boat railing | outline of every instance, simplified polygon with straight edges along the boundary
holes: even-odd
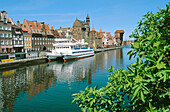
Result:
[[[82,48],[80,49],[89,49],[86,47]]]

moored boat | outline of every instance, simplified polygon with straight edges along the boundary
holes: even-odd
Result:
[[[47,57],[49,61],[51,61],[55,60],[59,58],[61,58],[65,61],[63,62],[69,61],[76,60],[89,57],[94,55],[94,51],[93,48],[89,47],[88,48],[88,43],[85,43],[84,40],[76,42],[73,42],[72,39],[55,39],[55,42],[57,42],[53,44],[54,48],[52,51],[52,53],[47,53]]]

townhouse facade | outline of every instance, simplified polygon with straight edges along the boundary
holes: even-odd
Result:
[[[23,52],[24,50],[24,40],[21,26],[20,25],[20,24],[16,24],[18,25],[12,25],[12,32],[13,44],[13,48],[14,52]],[[19,21],[17,22],[19,23]]]
[[[96,32],[94,28],[93,26],[92,31],[90,31],[89,40],[88,38],[89,43],[89,47],[93,47],[94,49],[101,48],[103,47],[103,43],[102,38],[103,35],[101,30],[100,28],[100,32]]]
[[[36,21],[32,21],[24,20],[22,27],[23,28],[27,29],[28,33],[31,34],[31,38],[32,36],[31,40],[32,50],[35,51],[51,51],[53,48],[53,43],[55,42],[55,38],[51,31],[50,27],[48,27],[50,26],[46,24],[43,22],[39,23]]]
[[[26,28],[22,28],[22,30],[24,41],[24,50],[25,52],[30,51],[32,51],[32,38],[31,34],[29,34],[27,29]]]
[[[5,11],[1,11],[0,14],[0,53],[9,53],[13,52],[12,37],[12,29],[11,31],[12,27],[11,29],[12,25],[11,23],[8,19],[7,16],[7,12]]]

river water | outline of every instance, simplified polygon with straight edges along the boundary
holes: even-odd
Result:
[[[74,102],[72,105],[72,94],[79,92],[80,90],[84,90],[87,86],[92,87],[96,86],[101,87],[106,85],[108,81],[108,77],[106,76],[110,73],[107,71],[113,64],[115,69],[119,69],[120,68],[127,69],[126,65],[128,65],[133,62],[135,62],[135,58],[129,61],[127,54],[131,49],[130,47],[125,47],[125,48],[98,53],[94,55],[96,56],[75,61],[63,63],[64,62],[53,62],[25,67],[21,67],[16,69],[12,69],[7,71],[0,71],[0,111],[28,112],[80,112],[80,108]]]

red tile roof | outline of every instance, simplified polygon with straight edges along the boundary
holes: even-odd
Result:
[[[44,22],[40,23],[36,22],[38,21],[31,21],[25,20],[27,25],[28,25],[28,28],[30,28],[26,30],[29,30],[29,33],[36,33],[41,34],[42,29],[43,25],[44,24],[45,25],[45,29],[46,29],[48,35],[52,35],[49,25],[47,25],[43,23]]]
[[[124,33],[124,30],[116,30],[115,33]]]
[[[29,31],[25,28],[22,28],[22,31]]]

